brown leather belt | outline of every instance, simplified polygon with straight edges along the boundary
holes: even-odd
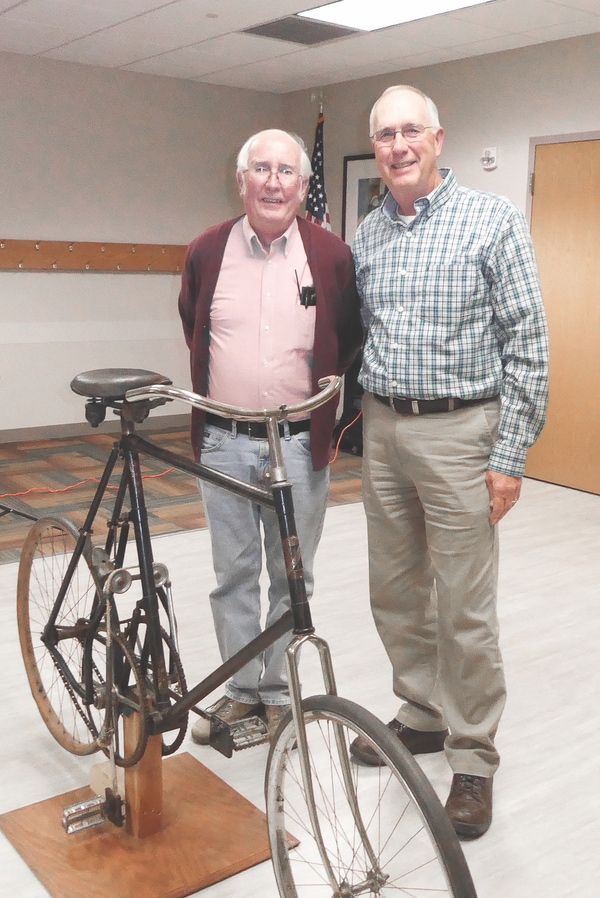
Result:
[[[431,400],[419,400],[407,398],[386,397],[373,393],[375,399],[381,403],[392,408],[400,415],[418,415],[448,412],[461,408],[487,402],[498,397],[486,397],[474,399],[447,398]]]
[[[236,432],[249,436],[250,438],[266,440],[268,438],[266,422],[256,422],[236,421]],[[216,415],[208,412],[205,419],[206,423],[231,432],[233,428],[233,420]],[[288,422],[289,432],[292,436],[310,430],[310,418],[299,421]],[[278,423],[280,435],[284,437],[284,423]]]

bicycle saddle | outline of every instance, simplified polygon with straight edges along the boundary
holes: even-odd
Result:
[[[103,399],[112,401],[124,399],[127,391],[135,388],[139,388],[157,384],[166,385],[172,385],[172,380],[160,374],[142,369],[122,368],[106,368],[88,371],[77,375],[71,382],[70,387],[76,394],[93,399]]]

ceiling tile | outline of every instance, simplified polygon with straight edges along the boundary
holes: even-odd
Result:
[[[507,29],[491,26],[487,23],[473,22],[459,18],[455,18],[453,14],[436,17],[435,23],[439,20],[440,26],[436,31],[436,36],[443,38],[443,43],[436,41],[440,46],[460,45],[466,43],[486,40],[507,34]]]
[[[396,71],[415,65],[420,66],[600,31],[600,0],[496,0],[485,4],[309,48],[240,33],[242,29],[263,24],[315,7],[315,0],[113,0],[26,0],[15,5],[16,0],[0,0],[0,50],[161,75],[279,93]]]
[[[10,28],[3,27],[4,17],[0,17],[0,51],[11,52],[19,54],[34,55],[61,44],[65,39],[65,33],[64,29],[46,25],[40,25],[18,21],[11,21]]]
[[[5,13],[3,24],[14,20],[41,25],[48,25],[62,29],[68,35],[76,34],[81,35],[96,31],[121,21],[131,14],[124,11],[120,4],[110,3],[100,5],[83,3],[76,0],[28,0],[26,2]],[[157,0],[153,0],[153,5],[158,5]]]
[[[577,10],[545,0],[496,0],[494,2],[453,12],[452,17],[461,21],[478,23],[509,32],[524,32],[542,25],[555,25],[568,22],[577,18],[582,12]]]
[[[274,57],[286,56],[294,50],[288,49],[287,45],[280,42],[269,41],[255,36],[242,34],[229,34],[187,47],[169,52],[128,65],[126,69],[140,72],[165,75],[184,78],[197,78],[203,75],[229,68],[233,59],[238,67]]]
[[[448,48],[439,48],[433,51],[406,56],[394,61],[395,66],[395,70],[400,71],[414,69],[433,64],[437,64],[464,58],[462,51],[447,47]]]
[[[530,30],[527,34],[540,42],[552,41],[594,33],[600,31],[600,16],[586,16],[585,19],[579,19],[566,25],[542,27]]]
[[[310,71],[303,60],[305,52],[300,51],[286,55],[285,60],[274,59],[261,61],[248,66],[237,66],[201,77],[202,82],[271,91],[275,93],[283,93],[306,86],[304,78],[309,77],[311,84],[321,84],[321,72]],[[294,87],[295,84],[300,84],[298,88]]]
[[[600,15],[600,0],[549,0],[549,2],[554,2],[558,5],[572,8],[575,10],[580,10],[589,12]]]
[[[64,45],[44,53],[45,57],[73,62],[112,67],[122,66],[138,59],[153,55],[161,51],[161,46],[140,40],[136,41],[124,38],[117,34],[115,29],[109,29]]]
[[[357,62],[365,60],[374,61],[379,58],[380,60],[406,52],[416,52],[436,47],[438,42],[435,28],[428,30],[417,28],[412,28],[405,30],[401,28],[390,28],[379,32],[373,32],[363,35],[352,37],[342,42],[338,42],[330,47],[319,48],[324,55],[337,57],[342,65],[349,58]]]
[[[123,19],[142,14],[151,10],[161,7],[174,5],[179,0],[70,0],[91,9],[101,10],[114,15],[118,15]],[[56,0],[44,0],[45,3],[53,4]],[[210,5],[214,7],[215,3],[213,1]],[[32,0],[27,0],[27,2],[32,2]]]
[[[262,2],[242,3],[238,0],[179,0],[177,2],[151,12],[118,26],[118,30],[131,37],[156,42],[158,37],[166,49],[174,49],[228,33],[239,32],[244,28],[263,22],[262,15],[267,20],[285,15],[287,9],[297,10],[298,6],[303,7],[297,0],[288,0],[284,2],[268,0]]]
[[[460,59],[492,53],[510,50],[539,43],[536,39],[526,35],[521,34],[519,35],[505,35],[501,37],[487,39],[487,40],[455,45],[449,48],[453,54],[452,59]]]

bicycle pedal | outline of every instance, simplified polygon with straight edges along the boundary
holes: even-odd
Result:
[[[62,825],[67,835],[74,834],[101,824],[107,821],[118,827],[122,827],[125,822],[125,803],[119,794],[106,787],[104,798],[98,796],[65,808],[63,812]]]
[[[211,725],[210,745],[226,757],[230,758],[234,752],[250,748],[268,741],[268,731],[265,721],[256,715],[229,724],[217,718],[213,718]]]
[[[62,825],[67,835],[70,835],[101,824],[105,822],[107,818],[107,811],[106,800],[99,796],[63,809]]]

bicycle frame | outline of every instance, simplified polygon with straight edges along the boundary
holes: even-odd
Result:
[[[142,614],[147,630],[141,657],[151,670],[156,705],[149,721],[149,735],[163,733],[177,727],[182,716],[199,703],[251,660],[263,652],[288,631],[300,636],[314,632],[304,579],[302,561],[294,515],[291,484],[286,479],[277,420],[273,414],[266,420],[271,459],[271,485],[268,489],[240,480],[158,446],[136,434],[134,420],[121,415],[122,434],[114,445],[94,495],[67,572],[41,638],[51,652],[60,637],[55,625],[70,580],[79,560],[89,546],[97,515],[107,491],[109,481],[120,457],[123,465],[116,497],[112,508],[104,550],[109,558],[114,551],[114,566],[118,569],[124,565],[130,525],[133,525],[142,595],[133,613],[128,636],[135,638]],[[154,576],[154,560],[140,465],[140,456],[149,457],[274,511],[278,519],[291,599],[291,609],[242,649],[181,697],[174,700],[169,688],[160,630],[160,603],[168,611],[168,602]],[[114,602],[112,593],[97,589],[93,618],[88,628],[85,644],[90,645],[105,614],[107,601]],[[177,398],[197,397],[184,391],[152,387],[129,391],[127,399],[147,400],[155,392],[177,394]],[[88,666],[85,688],[88,703],[93,699],[92,676]],[[60,654],[53,652],[56,662],[75,688],[70,671],[64,668]],[[129,495],[129,510],[122,516]],[[278,411],[284,418],[285,409]]]

